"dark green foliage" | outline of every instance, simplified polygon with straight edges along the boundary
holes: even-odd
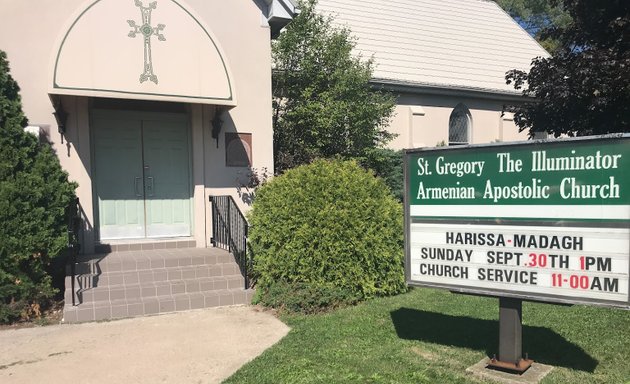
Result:
[[[374,148],[366,151],[365,155],[358,160],[365,167],[372,170],[376,176],[381,177],[397,199],[402,202],[404,197],[403,180],[403,152],[400,150],[396,151],[391,149],[383,148]]]
[[[560,3],[547,0],[494,0],[506,11],[522,26],[526,29],[528,33],[537,39],[546,50],[553,53],[558,48],[559,44],[558,40],[547,35],[543,35],[543,31],[552,27],[563,27],[567,25],[571,22],[571,17],[564,9]]]
[[[350,158],[362,156],[365,150],[386,143],[393,136],[385,130],[396,102],[391,94],[372,89],[369,83],[372,76],[372,62],[350,55],[355,44],[348,30],[335,28],[331,23],[331,19],[315,13],[315,0],[306,0],[301,3],[301,12],[273,44],[273,58],[274,156],[276,171],[280,173],[287,169],[310,162],[315,159],[336,156]]]
[[[527,101],[521,105],[506,108],[515,113],[515,122],[521,131],[528,129],[531,137],[536,132],[547,132],[557,137],[561,135],[580,136],[630,131],[630,2],[623,0],[600,1],[596,0],[565,0],[560,3],[573,19],[567,26],[553,26],[543,30],[541,34],[558,40],[560,45],[551,58],[536,58],[529,73],[515,70],[508,72],[506,79],[508,84],[513,83],[516,89],[522,89]]]
[[[306,311],[316,310],[325,305],[335,306],[377,296],[393,295],[404,291],[402,208],[382,181],[360,167],[355,161],[317,160],[311,164],[295,168],[271,180],[259,189],[250,214],[250,247],[254,260],[254,271],[260,302],[281,306],[301,307]],[[287,286],[295,290],[295,297],[288,299]],[[272,294],[284,297],[281,303],[279,298],[265,297]]]
[[[39,314],[40,309],[55,294],[49,269],[53,259],[61,254],[67,242],[65,209],[74,197],[75,185],[67,181],[67,175],[61,168],[58,160],[49,145],[38,143],[37,138],[25,132],[26,119],[22,111],[18,85],[10,75],[5,53],[0,50],[0,224],[0,308],[0,323]]]

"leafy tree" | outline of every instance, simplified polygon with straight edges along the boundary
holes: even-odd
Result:
[[[571,19],[570,15],[565,11],[561,4],[551,2],[548,0],[494,0],[505,10],[522,26],[526,29],[528,33],[537,39],[546,50],[553,53],[559,46],[558,40],[542,35],[543,30],[553,27],[565,27],[570,23]]]
[[[308,163],[317,158],[326,158],[336,155],[346,158],[361,157],[367,149],[376,147],[389,141],[393,136],[384,129],[396,104],[392,95],[373,89],[368,82],[372,76],[373,64],[371,60],[363,61],[361,57],[352,56],[351,52],[355,45],[348,30],[334,27],[331,18],[323,16],[315,11],[316,0],[303,0],[301,4],[301,12],[272,45],[273,59],[274,157],[276,169],[280,172],[298,165]]]
[[[562,0],[561,6],[570,14],[572,21],[565,27],[552,26],[543,30],[542,35],[559,40],[560,46],[551,58],[535,58],[529,73],[517,70],[509,71],[506,76],[506,82],[523,91],[526,100],[523,105],[511,106],[506,109],[515,113],[515,122],[521,131],[528,129],[531,137],[536,132],[547,132],[557,137],[561,135],[578,136],[630,131],[630,2],[623,0],[611,0],[604,2],[596,0]],[[551,4],[559,4],[559,0],[555,0]]]
[[[22,111],[18,85],[10,74],[5,52],[0,51],[0,224],[0,298],[0,323],[38,315],[41,307],[57,292],[52,286],[50,271],[53,259],[62,253],[67,242],[66,231],[65,209],[74,197],[75,184],[68,182],[66,173],[61,169],[58,159],[49,145],[39,143],[36,137],[27,133],[23,129],[27,121]]]

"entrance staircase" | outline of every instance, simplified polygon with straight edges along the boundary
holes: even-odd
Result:
[[[162,249],[116,250],[110,253],[78,256],[74,274],[68,273],[66,279],[64,322],[69,323],[115,319],[202,308],[250,303],[254,290],[245,289],[245,282],[238,265],[232,254],[219,248],[164,248]]]

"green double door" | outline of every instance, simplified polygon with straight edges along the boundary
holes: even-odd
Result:
[[[189,131],[186,116],[177,114],[146,114],[104,111],[93,111],[92,120],[94,147],[94,165],[95,195],[98,202],[98,232],[101,240],[191,236],[191,187],[190,176]]]

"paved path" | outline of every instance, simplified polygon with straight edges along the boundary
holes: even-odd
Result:
[[[13,330],[0,331],[0,383],[88,384],[161,383],[219,383],[287,334],[289,330],[287,326],[269,314],[258,312],[253,308],[241,306],[216,308],[107,322],[61,325]]]

